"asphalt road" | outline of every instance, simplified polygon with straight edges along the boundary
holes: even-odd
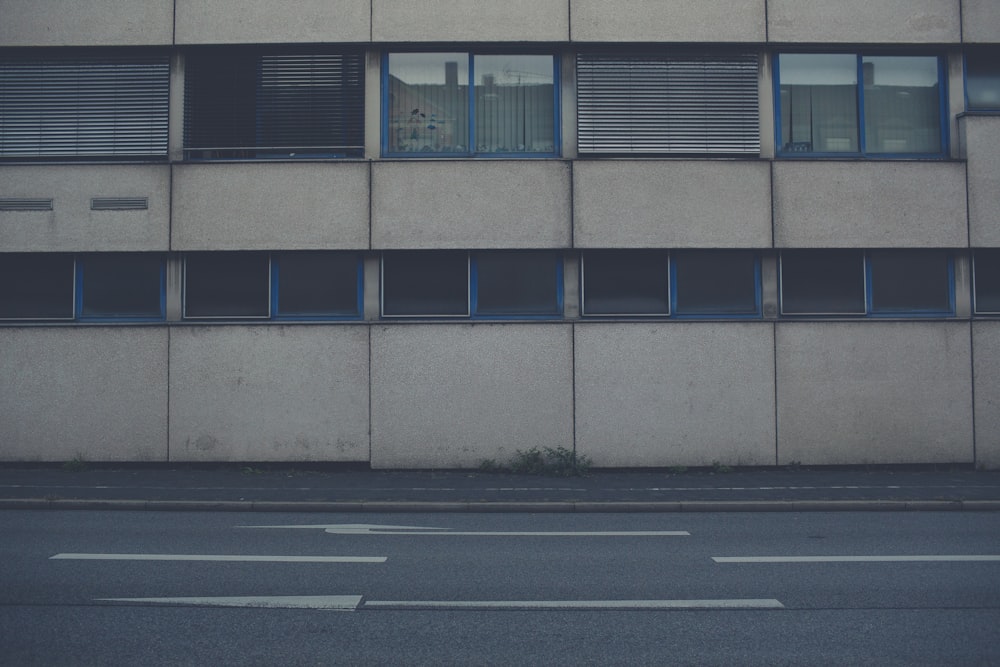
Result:
[[[780,664],[985,665],[1000,663],[1000,512],[611,514],[322,514],[0,511],[0,663],[14,665],[437,665]]]

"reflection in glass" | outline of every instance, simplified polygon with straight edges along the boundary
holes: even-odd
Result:
[[[512,55],[474,56],[475,79],[475,132],[476,152],[487,153],[535,152],[550,153],[554,151],[554,115],[553,60],[552,56]]]
[[[867,153],[901,154],[906,153],[937,153],[941,151],[940,92],[938,73],[938,59],[934,57],[879,57],[863,57],[865,137],[865,149]]]
[[[390,153],[405,152],[435,153],[440,152],[469,152],[468,106],[469,58],[467,53],[413,53],[407,54],[391,53],[388,58],[388,149]]]
[[[966,87],[968,102],[968,109],[973,110],[1000,110],[1000,48],[991,47],[971,49],[966,56]]]
[[[857,152],[859,148],[857,113],[857,57],[852,54],[780,54],[779,59],[781,134],[781,150],[789,152]]]

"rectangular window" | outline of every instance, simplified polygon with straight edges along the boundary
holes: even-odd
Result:
[[[862,315],[866,313],[865,298],[865,274],[864,253],[860,250],[810,250],[782,250],[780,261],[781,313],[788,315]]]
[[[276,317],[301,319],[307,318],[356,317],[361,315],[362,283],[362,260],[355,253],[319,251],[273,253],[271,260],[273,281],[272,292],[274,296],[273,311]]]
[[[987,47],[972,47],[967,51],[965,61],[967,109],[971,111],[1000,111],[1000,47],[994,46]]]
[[[415,155],[448,157],[482,155],[552,156],[558,155],[556,61],[552,55],[454,53],[388,53],[384,67],[384,124],[383,153],[390,156]]]
[[[295,49],[267,50],[230,47],[191,50],[186,56],[185,77],[184,144],[186,159],[229,159],[362,157],[364,148],[364,63],[362,54],[334,52],[321,49]]]
[[[64,52],[43,57],[33,52],[14,53],[0,57],[0,160],[99,160],[165,159],[167,155],[169,64],[166,55],[98,55]]]
[[[882,156],[904,155],[943,156],[945,152],[944,108],[945,100],[942,62],[937,56],[871,56],[851,54],[779,54],[775,74],[778,97],[778,150],[782,155],[815,154]]]
[[[759,277],[759,263],[755,252],[749,251],[711,250],[676,251],[673,255],[672,267],[674,272],[675,302],[674,311],[678,316],[687,315],[709,317],[755,316],[760,314]]]
[[[868,253],[870,284],[870,309],[873,314],[919,313],[936,314],[949,314],[954,311],[951,260],[947,252],[936,250],[873,250]]]
[[[475,282],[473,293],[473,314],[478,316],[549,317],[562,315],[561,259],[556,253],[543,251],[498,251],[494,252],[481,252],[473,254],[473,274]]]
[[[580,53],[577,58],[578,152],[584,154],[759,154],[760,141],[758,89],[758,55],[753,53],[713,53],[692,51],[668,53]]]
[[[165,312],[165,266],[161,255],[144,253],[102,253],[82,256],[77,262],[77,271],[79,288],[77,292],[77,311],[80,318],[109,319],[162,319]]]
[[[184,318],[267,318],[270,314],[270,278],[268,254],[263,252],[204,252],[186,254],[184,261]]]
[[[974,249],[973,254],[974,309],[975,314],[984,314],[995,315],[1000,314],[1000,249],[996,248],[988,249]]]
[[[18,253],[14,254],[0,254],[0,320],[71,320],[74,316],[74,291],[75,265],[73,256],[68,254],[55,254]]]
[[[467,253],[462,251],[395,251],[384,253],[382,261],[382,315],[387,316],[469,316],[469,262]]]
[[[670,315],[669,252],[660,250],[595,250],[584,252],[582,258],[582,298],[584,315],[609,316]]]

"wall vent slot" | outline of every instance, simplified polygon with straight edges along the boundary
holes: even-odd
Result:
[[[0,198],[0,211],[53,211],[53,198]]]
[[[91,199],[91,210],[100,211],[144,210],[148,210],[148,197],[102,197]]]

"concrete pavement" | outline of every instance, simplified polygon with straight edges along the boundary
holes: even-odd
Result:
[[[56,466],[0,464],[0,509],[72,509],[375,512],[433,511],[620,512],[761,511],[914,511],[1000,511],[1000,471],[976,471],[967,467],[787,468],[656,470],[596,470],[583,477],[554,477],[468,471],[384,471],[345,466],[233,464],[208,467],[177,464],[120,465],[102,464]]]

